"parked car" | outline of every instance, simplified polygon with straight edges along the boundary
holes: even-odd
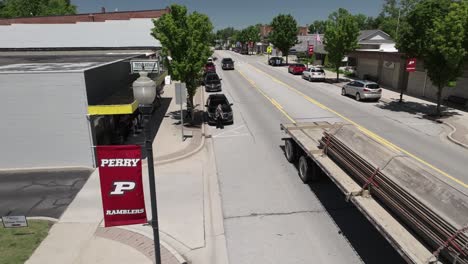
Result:
[[[324,71],[322,67],[319,67],[313,66],[308,69],[302,72],[302,78],[311,81],[318,81],[316,80],[324,81],[326,77],[325,71]]]
[[[214,64],[215,63],[210,62],[208,63],[206,63],[204,69],[204,71],[205,73],[210,72],[216,72],[216,68]]]
[[[289,65],[288,70],[289,73],[296,74],[301,74],[307,69],[305,65],[304,64],[300,64],[296,63],[297,64],[293,64]]]
[[[272,66],[281,66],[283,63],[283,58],[281,57],[272,57],[268,60],[268,64]]]
[[[205,75],[205,77],[203,83],[205,87],[205,91],[208,92],[219,92],[222,90],[221,85],[221,80],[222,80],[217,74],[213,72],[210,72]]]
[[[207,63],[212,63],[213,62],[213,58],[209,57],[207,60]]]
[[[289,55],[296,55],[297,54],[297,50],[295,49],[290,49],[289,51]]]
[[[362,80],[355,80],[345,85],[342,89],[342,96],[349,95],[355,96],[356,100],[359,101],[367,99],[369,99],[377,101],[381,98],[382,92],[382,90],[378,84],[374,82]]]
[[[231,106],[234,105],[230,103],[224,94],[213,94],[208,97],[208,98],[205,106],[208,117],[208,123],[211,124],[216,124],[216,120],[215,113],[217,107],[220,103],[222,106],[223,114],[223,118],[224,124],[233,124],[234,120],[233,119],[233,112]]]
[[[222,66],[222,69],[225,70],[229,69],[234,70],[234,61],[230,58],[223,58],[221,62]]]

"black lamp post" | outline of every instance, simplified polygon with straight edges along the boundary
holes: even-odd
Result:
[[[152,144],[151,122],[150,122],[153,109],[153,102],[156,96],[156,85],[154,81],[147,77],[148,73],[146,72],[139,72],[140,76],[133,84],[133,92],[135,100],[139,103],[139,110],[143,116],[145,135],[145,146],[147,158],[148,170],[150,189],[151,204],[152,218],[149,222],[153,230],[155,260],[157,264],[161,264],[160,243],[159,234],[157,206],[155,182],[154,166]]]

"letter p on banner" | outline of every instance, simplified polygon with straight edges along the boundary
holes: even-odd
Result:
[[[99,169],[101,190],[105,225],[106,227],[147,223],[147,219],[144,199],[144,195],[142,181],[141,147],[136,145],[123,145],[119,146],[96,146]]]

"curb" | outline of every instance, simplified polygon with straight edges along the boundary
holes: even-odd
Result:
[[[206,132],[205,123],[202,123],[201,136],[202,138],[201,142],[197,148],[196,148],[192,151],[183,155],[171,159],[156,161],[155,160],[154,165],[161,165],[178,161],[185,159],[197,153],[203,148],[205,144]],[[201,94],[202,100],[202,104],[204,101],[204,94],[202,90]]]
[[[448,139],[452,142],[466,149],[468,149],[468,145],[464,144],[452,137],[453,134],[457,131],[456,127],[446,122],[442,122],[453,130],[447,136]]]

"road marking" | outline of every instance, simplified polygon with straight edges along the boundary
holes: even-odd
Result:
[[[468,189],[468,184],[452,176],[431,164],[411,153],[394,144],[382,137],[362,126],[334,110],[322,104],[308,96],[300,91],[285,83],[277,79],[273,76],[265,72],[250,64],[249,66],[266,75],[270,77],[274,81],[286,87],[292,91],[302,96],[303,98],[317,106],[334,114],[338,116],[349,123],[355,126],[364,133],[372,138],[378,142],[386,146],[391,149],[402,152],[441,174],[462,186]]]
[[[240,73],[240,75],[250,83],[256,89],[278,109],[281,113],[293,123],[297,123],[296,122],[288,113],[284,111],[283,107],[275,100],[271,98],[261,89],[256,85],[254,81],[253,81],[249,78],[241,71],[236,69],[236,71]]]

